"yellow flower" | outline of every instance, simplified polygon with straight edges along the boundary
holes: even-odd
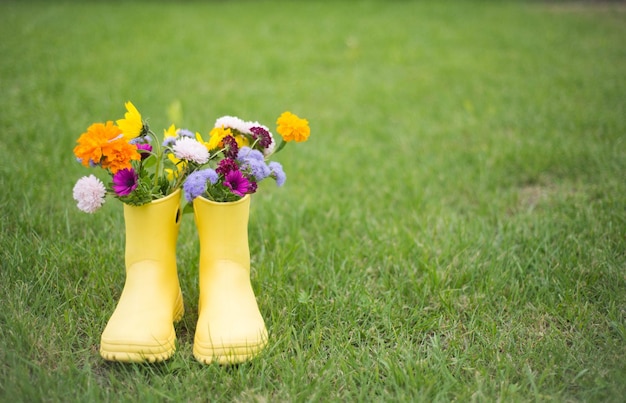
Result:
[[[169,137],[177,137],[177,130],[174,124],[172,124],[166,131],[164,128],[164,140],[165,140]]]
[[[234,137],[239,148],[246,146],[249,146],[250,144],[249,140],[243,135],[238,135]]]
[[[213,150],[219,147],[223,147],[223,139],[228,136],[232,136],[233,135],[230,129],[222,127],[217,127],[211,130],[210,135],[209,142],[205,144],[208,150]]]
[[[196,132],[195,138],[196,136],[197,141],[204,145],[207,149],[208,150],[210,151],[209,146],[209,142],[204,141],[204,140],[199,132]]]
[[[168,156],[169,159],[174,165],[177,169],[176,171],[172,169],[165,169],[164,171],[166,172],[168,180],[171,181],[178,177],[185,167],[185,161],[181,162],[181,160],[177,158],[171,153],[169,153]]]
[[[123,133],[125,138],[129,140],[138,136],[143,133],[144,127],[142,120],[141,115],[132,103],[133,102],[127,101],[125,105],[127,111],[125,114],[124,119],[120,119],[116,121],[116,123]]]
[[[307,119],[300,118],[296,115],[290,112],[284,112],[277,120],[277,131],[282,137],[285,142],[289,142],[293,140],[297,142],[303,142],[307,140],[310,134],[310,130]]]

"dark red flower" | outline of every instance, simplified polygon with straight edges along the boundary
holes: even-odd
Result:
[[[267,130],[262,127],[254,127],[250,128],[250,130],[253,134],[253,139],[258,140],[258,144],[265,149],[269,147],[270,146],[272,142],[272,138],[270,134]]]
[[[239,170],[239,167],[235,160],[231,158],[224,158],[219,162],[217,167],[216,170],[217,173],[224,176],[228,173],[234,170]]]
[[[229,136],[224,137],[222,141],[225,148],[224,154],[226,158],[233,158],[233,159],[237,157],[239,148],[237,143],[234,137],[229,135]]]

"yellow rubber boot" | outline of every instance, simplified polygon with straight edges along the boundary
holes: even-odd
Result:
[[[232,364],[246,361],[254,357],[266,346],[268,338],[266,327],[257,304],[250,280],[250,259],[248,241],[248,225],[250,197],[246,196],[239,201],[226,203],[216,203],[200,197],[193,200],[194,215],[199,234],[200,246],[199,285],[199,314],[194,341],[193,352],[197,360],[204,363],[218,362],[222,364]]]
[[[173,323],[181,319],[184,311],[182,295],[177,274],[176,259],[176,245],[180,221],[180,189],[167,197],[139,207],[124,204],[124,212],[126,235],[125,261],[126,267],[126,281],[118,304],[101,337],[100,355],[106,360],[126,362],[153,362],[167,359],[174,353],[176,336]]]

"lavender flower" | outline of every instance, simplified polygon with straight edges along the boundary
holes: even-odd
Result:
[[[77,181],[73,189],[73,198],[78,202],[77,207],[84,212],[89,213],[93,213],[99,209],[105,202],[106,188],[102,182],[92,174],[89,176],[84,176]]]
[[[286,179],[286,175],[281,164],[277,162],[273,161],[268,164],[271,172],[270,176],[274,178],[276,181],[277,186],[280,187],[285,183]]]
[[[270,169],[265,163],[263,154],[259,150],[254,150],[248,147],[242,147],[238,156],[238,160],[241,166],[241,170],[252,173],[256,181],[261,181],[270,175]]]
[[[264,161],[260,161],[251,159],[246,161],[241,164],[241,168],[243,171],[250,172],[254,177],[256,181],[260,181],[268,177],[271,173],[270,169]]]
[[[195,136],[193,132],[187,129],[182,129],[182,128],[176,130],[176,134],[180,137],[187,137],[194,138]]]
[[[134,169],[130,168],[126,168],[116,172],[113,176],[113,189],[115,193],[119,196],[126,196],[133,192],[137,187],[137,182],[138,176]]]
[[[197,197],[201,195],[205,192],[207,182],[213,184],[217,183],[218,179],[218,175],[214,169],[208,169],[196,171],[190,174],[186,180],[183,185],[183,189],[186,200],[190,202]]]
[[[241,161],[252,160],[264,161],[264,157],[262,153],[260,151],[252,149],[249,147],[245,146],[240,148],[239,153],[238,151],[237,159]]]
[[[165,138],[162,144],[163,147],[170,147],[176,142],[178,138],[173,136],[171,136]]]
[[[131,139],[129,141],[130,144],[136,145],[144,143],[148,143],[148,142],[152,141],[152,140],[151,136],[147,135],[143,136],[139,136]]]

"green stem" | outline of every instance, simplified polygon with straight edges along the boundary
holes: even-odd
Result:
[[[275,154],[282,150],[285,146],[287,144],[284,139],[281,139],[281,141],[278,147],[273,153],[274,154]]]
[[[161,175],[161,165],[162,151],[162,147],[158,140],[156,139],[156,135],[149,128],[148,133],[154,140],[153,145],[154,143],[154,148],[156,148],[156,163],[154,181],[154,186],[157,187],[159,183],[159,179]]]

